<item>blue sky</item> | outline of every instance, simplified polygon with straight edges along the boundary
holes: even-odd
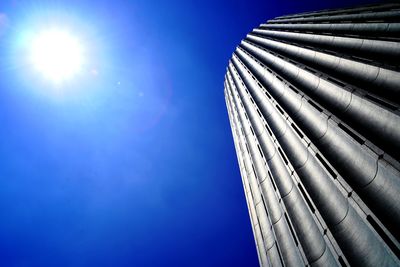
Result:
[[[273,17],[286,14],[364,3],[369,1],[290,1],[286,0],[254,1],[61,1],[5,1],[0,3],[0,266],[257,266],[258,262],[223,96],[223,81],[227,63],[236,45],[251,29]],[[56,86],[43,79],[26,63],[26,49],[30,39],[38,30],[54,26],[66,28],[80,38],[86,49],[86,63],[81,73],[66,83]]]

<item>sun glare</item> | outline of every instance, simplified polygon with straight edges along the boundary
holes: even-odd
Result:
[[[35,36],[31,45],[31,62],[36,70],[40,72],[46,78],[56,83],[59,83],[71,78],[73,76],[78,73],[82,66],[82,48],[77,38],[64,31],[52,29],[53,30],[44,31]]]

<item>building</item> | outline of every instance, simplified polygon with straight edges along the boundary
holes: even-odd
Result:
[[[260,266],[400,266],[400,111],[400,3],[387,3],[350,9],[328,10],[292,15],[275,18],[255,29],[240,43],[229,62],[224,84],[226,102],[259,258]]]

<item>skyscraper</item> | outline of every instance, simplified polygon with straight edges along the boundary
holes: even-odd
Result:
[[[400,266],[400,111],[400,3],[389,3],[348,9],[328,10],[284,16],[273,19],[255,29],[240,43],[229,62],[224,82],[226,103],[260,263],[263,266]]]

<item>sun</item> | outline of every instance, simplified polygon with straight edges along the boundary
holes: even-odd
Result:
[[[69,33],[69,32],[57,29],[51,29],[49,30],[43,31],[34,36],[31,46],[31,53],[30,57],[31,63],[37,71],[38,71],[46,78],[56,83],[60,83],[71,78],[81,70],[83,59],[83,52],[82,47],[78,39]]]

